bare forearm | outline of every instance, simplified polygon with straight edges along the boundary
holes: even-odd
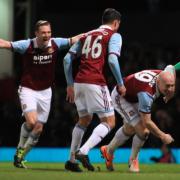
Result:
[[[81,34],[77,35],[73,37],[70,38],[70,41],[71,45],[72,45],[78,41],[83,35],[84,34]]]
[[[148,113],[141,113],[140,111],[140,115],[143,122],[147,129],[148,127],[149,131],[157,137],[160,138],[163,143],[168,144],[172,143],[174,140],[170,134],[167,134],[160,130],[157,126],[151,119],[151,115],[150,113],[146,114]]]
[[[11,43],[8,41],[1,39],[0,40],[0,48],[11,49],[12,47],[11,48]]]
[[[162,132],[152,120],[151,118],[151,114],[149,113],[141,113],[140,111],[141,120],[142,119],[145,126],[147,126],[145,127],[149,129],[149,131],[157,137],[161,139],[163,137],[164,133],[165,132]]]
[[[147,128],[149,129],[149,131],[157,137],[161,139],[162,139],[162,138],[164,134],[156,125],[152,120],[149,120],[149,121],[145,123]]]

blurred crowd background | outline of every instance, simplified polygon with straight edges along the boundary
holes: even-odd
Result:
[[[42,19],[49,20],[52,24],[53,37],[69,37],[98,27],[101,23],[101,16],[104,9],[110,7],[117,9],[122,13],[122,23],[119,31],[122,35],[123,43],[121,54],[119,60],[123,76],[136,72],[143,69],[162,69],[169,64],[175,64],[180,61],[180,25],[179,21],[180,15],[180,7],[177,0],[137,0],[139,1],[125,0],[97,1],[93,0],[82,3],[82,1],[68,1],[64,2],[56,0],[14,0],[14,28],[13,32],[14,36],[13,41],[23,39],[34,37],[34,25],[37,20]],[[53,88],[53,95],[51,112],[43,133],[38,144],[41,147],[66,147],[70,146],[71,134],[73,128],[78,118],[75,105],[67,103],[65,99],[66,95],[66,85],[63,68],[63,58],[67,51],[59,52],[59,56],[56,68],[56,77],[55,84]],[[21,56],[15,53],[13,55],[13,76],[4,76],[0,78],[0,146],[13,147],[17,145],[21,125],[23,121],[17,91],[21,73]],[[171,147],[180,147],[180,71],[177,75],[176,90],[176,95],[169,103],[165,105],[162,99],[158,99],[153,106],[152,117],[161,129],[172,134],[175,140]],[[116,117],[117,126],[100,144],[108,143],[118,128],[122,125],[122,118],[116,113]],[[161,147],[161,142],[151,134],[144,147]],[[99,121],[95,114],[93,121],[90,125],[84,137],[84,141]],[[112,90],[115,81],[110,71],[108,73],[109,89]],[[132,144],[128,142],[123,146],[128,147]],[[27,18],[27,10],[31,16]],[[30,23],[27,28],[27,21]]]

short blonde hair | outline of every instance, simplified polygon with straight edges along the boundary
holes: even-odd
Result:
[[[51,25],[49,21],[44,20],[40,20],[36,22],[38,23],[35,24],[35,31],[38,31],[40,26],[49,25],[50,26]]]

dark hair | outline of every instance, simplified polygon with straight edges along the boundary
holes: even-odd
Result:
[[[116,10],[112,8],[108,8],[104,10],[102,18],[102,24],[106,24],[111,23],[115,20],[119,20],[120,22],[121,18],[121,14]]]
[[[50,22],[45,20],[41,20],[37,21],[37,23],[35,25],[35,31],[38,31],[40,26],[49,25],[50,25]]]

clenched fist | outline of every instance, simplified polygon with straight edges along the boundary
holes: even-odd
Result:
[[[164,144],[169,144],[173,142],[174,140],[170,134],[164,134],[162,138],[161,139]]]

